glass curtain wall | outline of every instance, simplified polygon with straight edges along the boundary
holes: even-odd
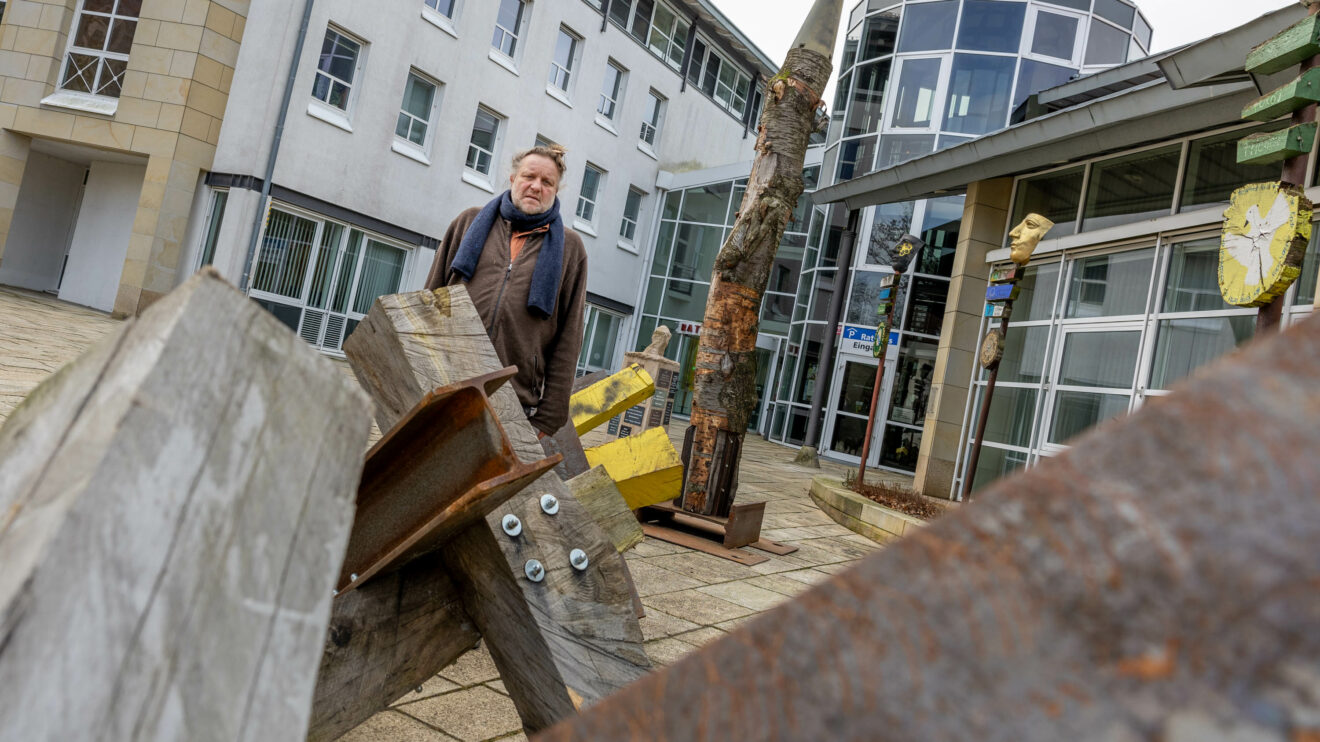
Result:
[[[869,2],[856,5],[849,22],[824,159],[824,176],[831,184],[855,178],[1005,127],[1012,113],[1030,94],[1061,83],[1083,70],[1088,33],[1099,26],[1126,39],[1122,57],[1093,64],[1110,65],[1126,60],[1129,49],[1139,57],[1149,45],[1149,28],[1133,7],[1119,0],[1106,0],[1106,15],[1091,7],[1091,1],[942,0],[899,3]],[[883,249],[909,231],[922,237],[929,246],[908,277],[907,301],[891,335],[885,375],[873,465],[904,472],[915,471],[961,218],[962,197],[887,205],[868,208],[861,221],[869,227],[858,244],[847,296],[842,342],[820,448],[848,461],[856,461],[864,436],[875,367],[864,346],[846,340],[873,334],[880,279],[889,272]],[[1041,184],[1039,199],[1066,201],[1064,208],[1076,208],[1083,185],[1079,175],[1061,184],[1077,192],[1073,199],[1055,196],[1057,183]],[[813,372],[792,388],[814,394],[813,338],[805,332],[800,363]],[[833,206],[824,219],[829,228],[840,229],[847,212]],[[783,428],[790,434],[795,428],[791,411]],[[1066,230],[1077,216],[1059,217]],[[833,288],[832,281],[816,281],[815,288]]]
[[[1101,252],[1079,250],[1027,268],[1011,321],[974,482],[973,491],[1010,472],[1066,449],[1073,439],[1105,421],[1131,413],[1151,398],[1167,394],[1180,380],[1253,338],[1257,311],[1230,306],[1221,299],[1216,281],[1220,235],[1216,229],[1188,234],[1159,234],[1145,244]],[[1312,313],[1318,250],[1314,238],[1305,257],[1302,276],[1285,296],[1285,322],[1296,322]],[[977,392],[964,420],[977,420],[988,374],[978,367],[974,383]],[[965,424],[965,443],[959,465],[965,467],[974,431]]]
[[[674,333],[665,355],[680,363],[680,380],[673,413],[685,418],[691,411],[696,349],[716,257],[733,225],[746,188],[745,178],[671,190],[664,196],[635,347],[644,348],[658,324],[666,325]],[[823,212],[810,205],[809,194],[818,185],[820,165],[804,168],[804,193],[797,204],[779,246],[761,308],[759,333],[767,337],[760,345],[778,345],[782,350],[777,357],[771,352],[758,353],[758,387],[763,391],[750,430],[768,433],[770,418],[778,415],[781,421],[793,404],[789,393],[779,394],[779,378],[791,378],[797,366],[785,362],[795,356],[803,343],[803,326],[817,271],[814,265],[820,252]],[[767,420],[760,419],[761,408],[768,408]],[[813,268],[802,270],[809,259]],[[800,415],[805,430],[805,411]]]

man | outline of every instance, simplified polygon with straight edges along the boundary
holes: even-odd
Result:
[[[587,273],[586,253],[579,235],[563,225],[557,193],[565,168],[562,146],[536,147],[514,157],[509,189],[483,207],[465,210],[451,223],[437,252],[425,285],[429,289],[462,283],[466,286],[501,362],[519,368],[511,383],[532,424],[544,436],[552,435],[567,422],[569,398],[582,339]]]

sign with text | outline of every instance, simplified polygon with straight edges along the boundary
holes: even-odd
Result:
[[[864,355],[871,355],[875,337],[875,328],[855,325],[843,325],[841,329],[841,339],[839,348],[840,352]]]

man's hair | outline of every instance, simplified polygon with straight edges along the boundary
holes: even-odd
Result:
[[[517,172],[522,160],[529,155],[539,155],[552,161],[556,166],[562,180],[566,170],[566,164],[564,158],[567,151],[564,147],[558,144],[551,144],[546,146],[536,146],[530,149],[519,152],[513,157],[512,164],[513,172]]]

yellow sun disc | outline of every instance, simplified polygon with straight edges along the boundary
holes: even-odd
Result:
[[[1261,306],[1283,294],[1300,273],[1300,266],[1311,235],[1312,204],[1297,186],[1281,183],[1259,183],[1244,186],[1234,191],[1224,217],[1218,276],[1222,296],[1229,304],[1246,307]]]

